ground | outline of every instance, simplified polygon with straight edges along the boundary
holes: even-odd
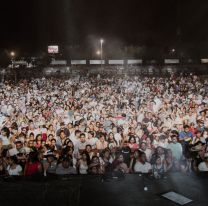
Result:
[[[208,192],[207,188],[208,184],[208,177],[189,176],[179,173],[175,173],[162,180],[151,180],[146,183],[149,191],[144,191],[144,181],[143,177],[137,174],[133,175],[126,175],[123,180],[102,181],[102,178],[98,176],[77,176],[52,180],[20,180],[0,181],[0,206],[15,205],[13,206],[22,205],[35,205],[56,206],[54,205],[67,206],[84,206],[88,205],[93,206],[111,206],[126,206],[143,205],[148,206],[153,205],[158,206],[177,205],[177,204],[162,197],[161,194],[169,191],[173,191],[185,196],[186,197],[193,200],[193,202],[187,204],[190,206],[203,206],[208,205]]]

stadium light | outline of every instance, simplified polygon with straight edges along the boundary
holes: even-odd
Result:
[[[96,54],[99,55],[102,53],[99,51],[97,51]]]
[[[12,51],[10,54],[12,58],[13,57],[15,56],[15,52]]]

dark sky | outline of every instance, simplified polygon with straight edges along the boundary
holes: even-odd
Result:
[[[69,45],[83,45],[88,46],[101,37],[105,38],[108,42],[116,41],[124,45],[139,45],[165,47],[169,45],[174,45],[182,43],[189,45],[208,45],[208,0],[1,0],[0,11],[0,26],[1,30],[0,45],[0,49],[6,49],[17,48],[28,52],[37,51],[44,48],[49,44],[58,44],[62,46]]]

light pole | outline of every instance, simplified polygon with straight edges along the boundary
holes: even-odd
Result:
[[[17,77],[16,70],[14,70],[14,64],[15,52],[13,51],[10,53],[12,65],[12,69],[14,73],[15,79],[15,83],[17,83]]]
[[[12,67],[13,69],[13,63],[15,55],[15,52],[12,51],[10,54],[11,58]]]
[[[101,64],[101,69],[102,71],[102,66],[103,52],[103,44],[104,40],[102,39],[100,39],[100,49],[102,50],[100,50]]]

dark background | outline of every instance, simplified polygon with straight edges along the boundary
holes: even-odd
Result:
[[[119,57],[121,58],[130,56],[141,57],[147,56],[151,58],[160,56],[173,55],[183,57],[206,57],[208,54],[208,0],[3,0],[2,0],[1,0],[0,9],[0,48],[1,56],[6,54],[13,49],[21,56],[34,55],[40,55],[47,51],[47,45],[54,44],[60,45],[62,56],[91,58],[95,56],[96,49],[99,49],[99,39],[104,37],[104,53],[106,57]],[[170,52],[173,47],[177,51],[173,54]]]

